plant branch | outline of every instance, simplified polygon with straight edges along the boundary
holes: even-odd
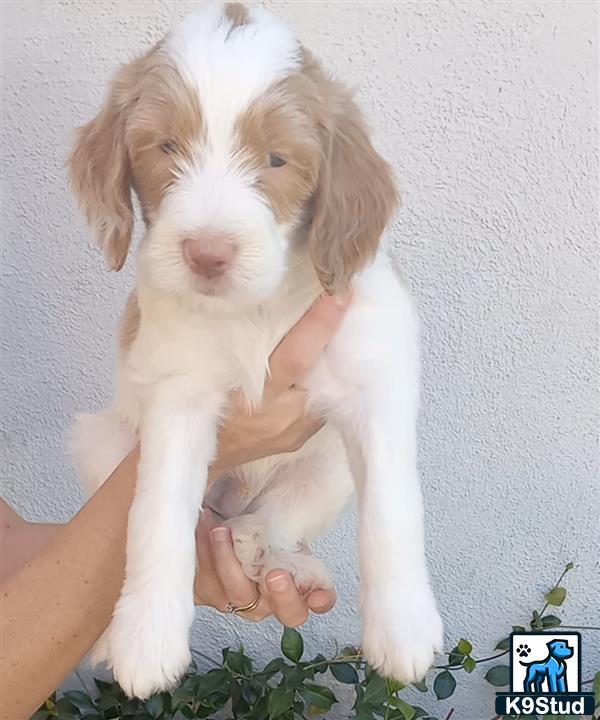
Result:
[[[558,579],[551,590],[556,587],[558,587],[565,576],[569,571],[573,569],[574,566],[572,562],[571,562],[566,565]],[[550,604],[549,602],[546,602],[538,615],[543,616]]]

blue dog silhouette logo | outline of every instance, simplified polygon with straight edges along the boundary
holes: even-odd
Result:
[[[556,639],[546,643],[549,652],[544,659],[527,662],[519,660],[520,664],[526,668],[526,672],[523,684],[524,691],[530,693],[541,693],[545,691],[552,693],[565,693],[569,692],[567,673],[567,660],[574,657],[574,648],[569,646],[566,640]],[[520,658],[528,656],[530,652],[529,646],[525,644],[517,647],[517,654]]]
[[[512,633],[510,660],[512,680],[511,687],[513,691],[532,695],[547,694],[561,694],[579,691],[580,639],[578,633],[562,632],[553,633],[543,632]]]
[[[513,632],[510,637],[510,653],[509,657],[510,685],[509,690],[496,693],[495,709],[498,716],[567,716],[572,717],[590,715],[594,710],[594,693],[583,692],[581,688],[581,637],[579,633],[559,630],[555,632]]]

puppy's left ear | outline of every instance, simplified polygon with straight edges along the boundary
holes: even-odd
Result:
[[[391,168],[374,149],[361,113],[346,89],[326,79],[321,85],[324,89],[326,113],[321,119],[323,144],[323,156],[315,199],[314,213],[309,233],[312,259],[320,281],[326,291],[333,292],[347,287],[353,275],[372,260],[378,248],[381,235],[399,200]]]

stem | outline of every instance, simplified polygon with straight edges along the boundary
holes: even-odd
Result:
[[[446,718],[446,720],[450,720],[454,713],[454,708],[451,708],[451,709],[448,714]]]
[[[476,664],[484,663],[502,657],[507,654],[508,654],[508,650],[502,652],[495,655],[475,660]],[[463,664],[459,665],[448,665],[434,666],[434,669],[442,669],[446,670],[455,671],[463,669]]]
[[[339,658],[335,658],[332,660],[328,660],[322,661],[308,665],[303,669],[307,670],[314,669],[321,666],[325,664],[331,665],[332,664],[340,664],[350,662],[365,662],[361,654],[355,655],[350,655]]]
[[[600,631],[600,627],[596,626],[578,626],[562,625],[557,628],[558,631],[562,628],[567,629],[579,630],[583,630]]]
[[[572,568],[567,566],[566,565],[560,576],[554,585],[552,589],[559,586],[562,580],[565,576]],[[538,615],[543,616],[549,605],[547,601]]]

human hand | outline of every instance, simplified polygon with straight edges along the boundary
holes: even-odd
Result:
[[[213,471],[222,472],[233,467],[267,456],[298,450],[323,424],[322,420],[305,414],[306,390],[296,386],[311,368],[335,333],[351,301],[351,292],[336,296],[321,295],[298,322],[287,334],[273,352],[269,360],[270,374],[266,381],[261,405],[251,413],[240,396],[233,397],[233,409],[220,431],[218,441],[218,455],[212,467]]]
[[[243,607],[252,603],[258,597],[258,586],[246,576],[235,555],[229,529],[218,524],[210,510],[204,510],[200,518],[196,533],[197,568],[195,586],[195,604],[213,607],[222,612],[227,612],[228,605]],[[284,570],[274,569],[266,577],[266,593],[264,589],[257,606],[252,612],[240,614],[246,619],[257,622],[273,614],[286,627],[295,627],[304,623],[310,611],[321,614],[329,611],[335,605],[336,595],[334,590],[316,590],[304,597],[298,591],[290,574]]]

